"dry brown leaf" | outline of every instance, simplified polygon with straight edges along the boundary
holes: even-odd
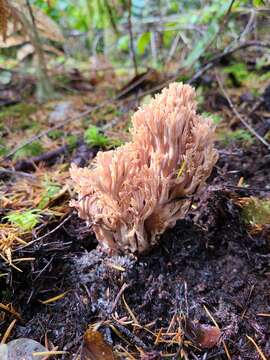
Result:
[[[81,353],[81,360],[115,360],[111,346],[107,344],[104,340],[103,335],[98,331],[96,331],[89,329],[85,332],[83,346]]]
[[[213,326],[190,321],[191,320],[187,320],[186,327],[187,334],[188,334],[195,344],[201,348],[207,348],[209,349],[213,347],[217,344],[220,339],[221,335],[221,331],[217,326]]]
[[[23,45],[17,52],[17,59],[18,61],[22,61],[30,55],[32,55],[35,51],[34,47],[33,45],[28,43],[28,44]]]
[[[7,37],[5,41],[1,41],[0,39],[0,48],[8,48],[21,45],[25,43],[28,40],[24,37],[19,35],[14,35]]]
[[[58,25],[48,16],[39,9],[35,7],[33,7],[34,14],[38,30],[40,31],[43,37],[52,41],[59,42],[64,42],[64,38],[62,33]]]
[[[53,20],[41,10],[33,5],[32,9],[35,20],[36,25],[39,32],[41,36],[49,40],[57,42],[63,42],[64,38],[60,28],[57,23]],[[31,24],[32,21],[29,15],[29,11],[27,7],[26,2],[21,0],[10,0],[10,5],[18,12],[22,13],[28,19]],[[5,0],[0,0],[1,1],[7,1]]]

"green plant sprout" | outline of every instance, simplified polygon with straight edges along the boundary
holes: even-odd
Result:
[[[24,231],[31,231],[40,221],[41,217],[40,210],[38,209],[30,209],[32,210],[20,211],[15,211],[11,212],[6,216],[3,218],[7,220],[12,224]]]
[[[99,128],[95,126],[91,126],[85,131],[84,136],[84,140],[86,144],[92,147],[95,146],[105,147],[105,148],[122,145],[120,140],[111,139],[106,136],[102,134]]]

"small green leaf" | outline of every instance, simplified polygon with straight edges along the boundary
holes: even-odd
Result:
[[[232,74],[239,83],[241,83],[247,79],[250,73],[248,71],[245,64],[243,63],[235,63],[223,69],[224,73],[231,74]]]
[[[145,53],[146,49],[150,42],[151,37],[151,33],[150,32],[146,32],[142,34],[141,34],[139,38],[138,37],[137,46],[137,51],[139,55],[143,55]]]
[[[252,3],[254,7],[258,7],[265,6],[266,5],[264,0],[253,0]]]
[[[7,216],[3,218],[9,221],[9,222],[24,231],[31,231],[39,222],[41,217],[40,210],[38,209],[30,209],[32,210],[10,212]]]
[[[128,52],[129,46],[129,37],[128,35],[124,35],[119,38],[117,46],[119,50],[126,52]]]
[[[202,116],[207,117],[212,119],[213,123],[217,125],[222,121],[222,117],[220,115],[216,114],[208,113],[209,112],[204,112],[203,111]]]
[[[64,136],[64,132],[60,130],[53,130],[48,133],[48,137],[54,140],[58,139],[59,138]]]
[[[165,30],[163,33],[163,43],[166,48],[168,48],[171,44],[176,35],[176,31],[172,30]]]
[[[105,147],[110,145],[110,140],[105,135],[101,134],[99,129],[95,126],[91,126],[85,131],[84,135],[84,139],[87,145],[88,144],[90,146],[98,146]]]

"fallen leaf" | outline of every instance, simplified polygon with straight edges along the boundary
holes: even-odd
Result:
[[[221,331],[218,327],[204,324],[202,324],[188,320],[187,321],[186,326],[186,330],[188,335],[192,340],[195,344],[201,348],[207,348],[209,349],[215,346],[218,342],[221,336]]]
[[[84,339],[82,350],[81,353],[81,360],[115,360],[111,346],[107,344],[104,340],[103,335],[98,331],[96,331],[89,329],[85,332]]]

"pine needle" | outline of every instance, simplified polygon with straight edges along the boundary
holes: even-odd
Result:
[[[64,355],[68,353],[67,351],[56,351],[52,350],[52,351],[34,352],[31,354],[35,357],[36,356],[47,356],[60,355]]]
[[[177,177],[178,178],[180,178],[183,172],[186,165],[186,160],[184,159],[178,172]]]
[[[1,344],[5,344],[13,329],[17,321],[15,318],[10,324],[7,329],[3,336],[2,341],[1,339]]]
[[[61,299],[65,297],[64,296],[69,292],[67,291],[58,295],[48,299],[44,301],[41,301],[41,303],[45,305],[48,304],[52,303]]]
[[[17,318],[21,320],[22,320],[21,315],[14,309],[12,304],[8,304],[6,305],[2,303],[0,303],[0,309],[1,309],[11,314]]]
[[[262,360],[267,360],[267,359],[260,348],[259,347],[253,338],[247,335],[245,336],[249,339],[248,340],[252,342],[252,343],[255,347]]]
[[[125,299],[124,295],[122,295],[122,299],[125,306],[127,310],[135,324],[139,324],[139,323],[136,317],[128,305]]]

